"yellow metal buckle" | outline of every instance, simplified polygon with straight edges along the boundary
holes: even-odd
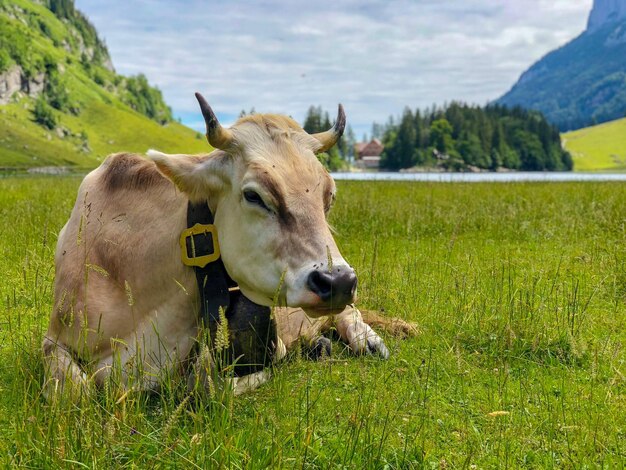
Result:
[[[190,266],[204,267],[208,264],[215,261],[220,258],[220,253],[216,227],[213,225],[209,225],[195,224],[193,227],[183,230],[180,237],[181,257],[183,264]],[[210,234],[214,252],[206,255],[196,256],[196,250],[194,236]],[[191,255],[190,257],[187,242],[188,237],[190,240]]]

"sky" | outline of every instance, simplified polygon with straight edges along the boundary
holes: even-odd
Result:
[[[203,130],[203,123],[193,92],[198,91],[204,95],[224,126],[234,122],[242,109],[287,114],[302,122],[310,105],[320,105],[334,117],[339,102],[344,105],[348,121],[359,139],[371,129],[372,122],[385,123],[390,115],[399,116],[405,107],[421,108],[454,100],[483,105],[507,92],[525,69],[547,53],[579,35],[585,28],[593,0],[333,0],[175,0],[76,0],[76,7],[87,15],[107,44],[116,70],[123,75],[144,73],[152,84],[159,87],[175,116],[192,128]]]

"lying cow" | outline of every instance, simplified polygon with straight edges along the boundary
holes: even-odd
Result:
[[[331,314],[339,335],[357,352],[370,350],[386,356],[388,351],[380,337],[364,322],[358,310],[350,305],[355,301],[357,277],[338,250],[325,218],[335,198],[335,183],[315,155],[332,147],[342,134],[346,118],[340,105],[335,126],[326,132],[309,135],[290,118],[276,115],[253,115],[242,118],[230,129],[223,128],[201,95],[196,94],[207,126],[207,140],[217,150],[206,156],[168,155],[153,151],[148,154],[152,161],[133,154],[112,155],[82,181],[70,219],[60,233],[56,253],[55,304],[43,344],[48,388],[62,389],[68,380],[81,389],[89,379],[100,385],[117,369],[123,383],[150,389],[157,387],[165,372],[178,371],[190,358],[199,333],[199,289],[193,269],[181,262],[180,234],[187,226],[189,202],[206,206],[214,216],[223,266],[245,298],[260,306],[287,306],[276,311],[278,334],[277,359],[302,336],[314,344]]]

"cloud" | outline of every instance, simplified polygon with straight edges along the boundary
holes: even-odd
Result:
[[[372,121],[384,122],[390,114],[398,115],[405,106],[422,107],[455,99],[481,104],[498,97],[508,90],[524,70],[546,53],[573,38],[584,29],[592,0],[518,0],[511,2],[496,0],[390,0],[385,2],[353,0],[342,2],[320,0],[315,2],[266,0],[247,1],[155,0],[129,1],[113,0],[77,0],[77,7],[86,13],[107,42],[116,68],[123,74],[145,73],[151,82],[160,88],[177,116],[197,128],[197,104],[193,96],[194,90],[203,92],[221,119],[231,120],[243,109],[285,113],[301,121],[309,106],[319,104],[332,112],[340,101],[346,108],[349,121],[359,136],[370,128]]]

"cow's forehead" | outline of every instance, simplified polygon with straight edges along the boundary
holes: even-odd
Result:
[[[287,165],[274,163],[270,161],[262,159],[258,159],[248,164],[242,183],[253,181],[258,182],[261,186],[270,187],[274,187],[286,197],[297,195],[302,193],[307,194],[334,193],[335,189],[334,181],[330,175],[322,166],[319,162],[315,164]]]
[[[304,189],[312,190],[320,186],[324,188],[335,185],[332,179],[313,153],[321,146],[318,140],[308,134],[290,118],[284,116],[264,114],[248,116],[241,119],[232,127],[237,143],[237,149],[246,164],[246,178],[275,179],[288,189],[308,187]]]
[[[231,129],[235,137],[236,144],[246,156],[253,157],[257,155],[269,157],[273,155],[277,157],[291,157],[295,152],[310,159],[322,144],[314,137],[305,132],[297,123],[290,118],[285,116],[268,114],[245,116],[237,121]]]

